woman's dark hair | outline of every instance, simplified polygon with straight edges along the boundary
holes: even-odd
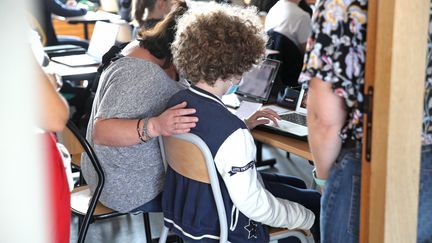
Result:
[[[138,34],[138,39],[140,47],[147,49],[152,55],[159,59],[165,59],[165,63],[168,64],[172,62],[172,54],[170,48],[175,36],[177,18],[181,16],[186,12],[188,8],[186,2],[183,0],[176,0],[173,4],[171,12],[160,22],[152,29],[141,29]]]
[[[136,0],[134,3],[134,11],[133,15],[134,19],[138,22],[139,26],[142,26],[143,24],[143,20],[142,20],[146,7],[148,10],[149,11],[153,11],[155,4],[157,0]]]

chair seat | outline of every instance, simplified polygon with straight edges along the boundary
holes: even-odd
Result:
[[[284,228],[279,228],[269,227],[270,242],[271,241],[273,241],[285,238],[291,236],[295,236],[302,242],[307,242],[307,236],[302,231],[298,230],[291,230]],[[307,230],[308,235],[310,235],[312,234],[308,231]]]
[[[71,196],[71,209],[73,213],[81,215],[85,215],[87,212],[90,200],[92,196],[89,186],[80,186],[82,187],[77,187],[72,191]],[[102,203],[98,202],[93,215],[95,218],[105,216],[111,216],[123,214],[104,206]]]
[[[77,154],[71,154],[71,161],[72,159],[71,163],[77,167],[80,168],[81,158],[81,153]]]

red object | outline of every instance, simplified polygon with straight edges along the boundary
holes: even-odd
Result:
[[[46,151],[48,166],[47,165],[49,180],[48,180],[50,191],[50,196],[51,198],[50,203],[52,238],[54,243],[69,243],[70,239],[70,193],[66,175],[65,169],[61,155],[57,147],[55,138],[52,134],[46,133],[44,136],[46,147]]]

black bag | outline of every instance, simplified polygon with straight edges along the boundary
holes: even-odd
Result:
[[[85,102],[84,111],[82,115],[79,120],[78,126],[82,134],[85,134],[91,114],[93,103],[98,86],[101,74],[111,63],[125,56],[121,54],[122,49],[129,43],[125,43],[118,46],[116,45],[112,46],[102,57],[102,62],[98,68],[97,73],[94,79],[90,89],[90,93],[87,98]]]
[[[275,54],[268,55],[268,58],[275,59],[281,61],[281,64],[279,68],[276,81],[286,86],[291,87],[299,87],[298,80],[303,64],[303,55],[299,49],[296,44],[287,37],[282,34],[271,29],[267,33],[269,37],[266,48],[272,50],[279,51]]]
[[[296,109],[296,105],[299,98],[300,92],[301,91],[292,88],[286,87],[286,88],[280,91],[277,98],[277,104],[281,106],[285,107],[289,109],[294,110]]]

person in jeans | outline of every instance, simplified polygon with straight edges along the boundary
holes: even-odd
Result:
[[[312,23],[312,35],[308,42],[304,68],[300,81],[308,91],[308,112],[307,116],[309,133],[308,139],[316,169],[314,175],[317,182],[323,189],[321,205],[321,243],[347,243],[358,242],[359,236],[359,221],[361,169],[361,144],[363,120],[363,114],[365,59],[367,12],[367,0],[348,0],[344,1],[324,0],[318,2]]]
[[[232,114],[222,102],[221,97],[239,84],[242,73],[247,71],[263,57],[265,50],[265,38],[259,23],[258,17],[253,10],[207,2],[197,8],[192,8],[178,21],[176,38],[172,46],[174,63],[178,69],[192,84],[189,89],[177,92],[168,102],[168,107],[182,100],[187,102],[189,108],[195,108],[198,119],[196,126],[190,132],[199,136],[207,145],[211,151],[218,174],[229,227],[227,239],[231,242],[269,242],[268,226],[318,231],[320,194],[316,191],[307,189],[303,181],[297,178],[279,175],[259,173],[255,165],[256,148],[250,130],[260,123],[266,123],[278,117],[274,111],[268,110],[259,111],[244,121]],[[168,166],[165,182],[162,205],[165,219],[165,225],[188,242],[214,242],[219,240],[219,220],[210,185],[184,177]],[[294,238],[283,242],[298,242]]]
[[[425,90],[423,111],[422,140],[421,168],[420,173],[420,190],[419,199],[418,222],[417,243],[423,243],[432,242],[432,167],[432,11],[430,11],[428,34],[428,41],[427,64],[426,69]],[[432,0],[430,6],[432,9]]]

